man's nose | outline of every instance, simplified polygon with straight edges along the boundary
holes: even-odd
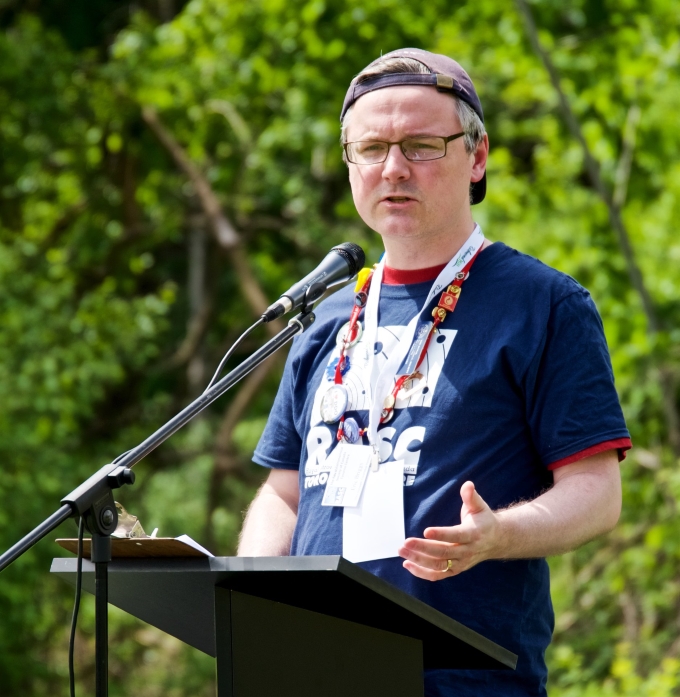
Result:
[[[383,165],[382,177],[389,181],[402,181],[410,177],[410,164],[404,155],[399,144],[393,144],[389,146],[387,157]]]

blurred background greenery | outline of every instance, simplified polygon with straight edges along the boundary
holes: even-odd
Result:
[[[452,54],[468,69],[481,95],[492,146],[487,200],[474,211],[489,238],[504,241],[570,274],[590,289],[603,316],[622,403],[636,447],[623,464],[625,510],[615,532],[551,563],[557,622],[549,657],[551,696],[662,696],[680,694],[680,469],[679,378],[680,366],[680,242],[675,230],[680,210],[680,5],[673,0],[462,0],[409,3],[401,0],[0,0],[0,549],[4,550],[58,507],[60,497],[113,457],[141,441],[201,391],[228,346],[287,285],[312,269],[332,244],[353,239],[376,261],[381,242],[355,215],[339,146],[338,114],[348,81],[373,58],[401,46],[415,46]],[[137,466],[137,484],[118,495],[149,531],[157,526],[164,537],[187,533],[219,554],[233,554],[244,510],[264,474],[249,459],[267,416],[284,360],[279,355]],[[51,535],[0,576],[0,695],[59,695],[67,693],[66,651],[72,591],[48,575],[49,560],[59,553]],[[113,609],[111,613],[111,694],[177,697],[214,695],[213,660]],[[77,672],[81,693],[93,693],[93,599],[86,597],[77,637]],[[267,338],[264,330],[243,345],[242,357]],[[75,534],[70,520],[58,530],[59,537]]]

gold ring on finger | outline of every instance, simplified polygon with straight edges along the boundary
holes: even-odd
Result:
[[[452,570],[452,559],[447,559],[447,565],[445,571],[444,569],[444,573],[446,573]]]

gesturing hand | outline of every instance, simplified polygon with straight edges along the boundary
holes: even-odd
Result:
[[[462,502],[460,525],[445,527],[431,527],[424,530],[424,538],[407,538],[398,552],[405,560],[402,565],[415,576],[428,580],[435,581],[456,575],[487,559],[493,558],[499,542],[500,528],[498,517],[476,491],[473,483],[469,481],[463,484],[460,491]]]

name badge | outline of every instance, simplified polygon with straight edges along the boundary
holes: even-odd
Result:
[[[403,486],[404,460],[381,463],[377,472],[370,471],[358,506],[343,509],[343,557],[354,563],[398,556],[398,550],[405,538]]]
[[[371,463],[373,454],[373,448],[369,446],[349,444],[341,442],[330,455],[326,464],[331,467],[322,502],[322,506],[356,507],[359,502]]]

